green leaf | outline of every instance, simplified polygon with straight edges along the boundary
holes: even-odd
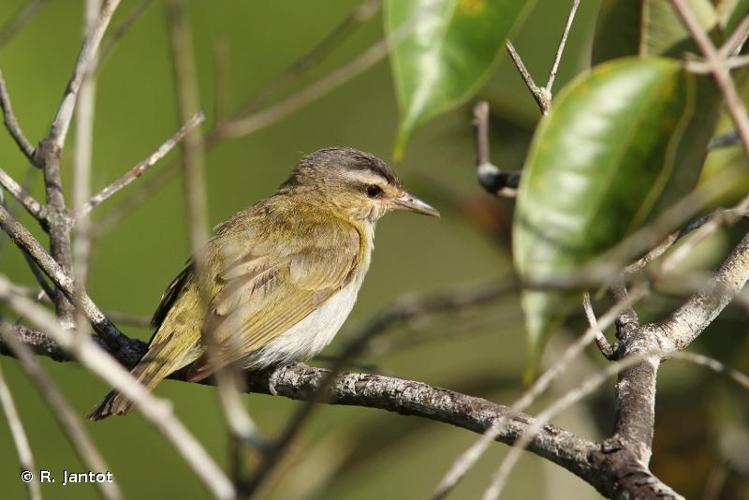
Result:
[[[556,99],[549,115],[544,117],[537,130],[524,168],[518,195],[513,230],[513,253],[517,272],[523,281],[540,284],[572,276],[622,239],[644,221],[660,196],[674,169],[676,147],[692,117],[695,88],[693,77],[682,70],[677,61],[660,58],[625,58],[601,65],[569,84]],[[580,297],[577,293],[536,289],[523,292],[523,304],[528,334],[529,372],[535,373],[548,334],[567,314]]]
[[[674,10],[670,0],[603,0],[598,15],[592,53],[592,61],[594,65],[611,59],[633,55],[648,56],[666,56],[681,59],[685,51],[698,53],[685,27]],[[702,26],[709,31],[713,30],[719,22],[718,14],[709,0],[687,0],[686,2]]]
[[[511,28],[527,1],[521,0],[385,0],[385,30],[388,36],[395,37],[396,43],[390,57],[401,116],[395,151],[396,159],[402,157],[408,139],[415,127],[461,103],[475,92],[489,74]]]
[[[630,55],[649,56],[664,56],[682,60],[686,52],[699,53],[683,23],[676,13],[670,0],[645,0],[638,2],[627,0],[603,0],[599,13],[593,47],[592,60],[596,63]],[[701,173],[707,153],[707,147],[716,127],[720,115],[722,96],[711,75],[702,75],[697,78],[697,96],[695,100],[695,115],[700,117],[690,123],[678,148],[676,163],[679,175],[673,176],[656,210],[660,210],[676,201],[693,189]],[[716,43],[721,43],[749,9],[749,0],[687,0],[686,2],[704,29],[709,32]],[[734,71],[734,77],[741,77],[741,71]]]

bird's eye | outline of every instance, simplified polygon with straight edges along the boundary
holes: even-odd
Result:
[[[380,196],[383,192],[382,187],[381,189],[378,185],[372,184],[370,184],[365,187],[365,191],[368,197],[371,198],[376,198]]]

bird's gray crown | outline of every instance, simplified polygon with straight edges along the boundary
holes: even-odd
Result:
[[[389,165],[374,155],[350,147],[330,147],[315,151],[300,160],[292,177],[299,174],[303,175],[307,172],[314,171],[324,175],[328,174],[339,175],[343,172],[351,172],[362,171],[376,175],[392,186],[401,187],[401,181]]]

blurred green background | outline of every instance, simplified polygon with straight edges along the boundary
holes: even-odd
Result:
[[[396,167],[409,189],[438,206],[445,215],[439,220],[396,214],[380,222],[373,264],[350,320],[326,354],[335,354],[351,328],[405,292],[425,292],[509,275],[508,232],[512,203],[485,195],[475,181],[469,104],[417,130],[403,162]],[[424,420],[367,409],[324,406],[316,414],[264,497],[345,499],[426,498],[456,456],[477,438],[469,432]],[[286,119],[244,138],[222,142],[207,155],[207,188],[212,225],[272,192],[302,155],[328,145],[349,145],[390,159],[397,122],[397,108],[387,60]],[[187,2],[208,129],[215,121],[216,47],[228,48],[228,110],[236,109],[320,40],[358,4],[353,0],[263,2],[222,0]],[[473,312],[429,319],[385,333],[360,360],[380,372],[419,380],[509,404],[522,390],[523,330],[517,296]],[[151,152],[179,126],[164,5],[156,0],[102,63],[97,82],[93,184],[97,191]],[[688,498],[700,497],[709,476],[726,473],[725,497],[742,498],[749,486],[733,465],[724,467],[725,453],[727,431],[746,439],[747,397],[723,379],[675,362],[665,364],[660,381],[654,471]],[[148,316],[188,255],[182,183],[176,177],[97,238],[88,287],[90,295],[105,310]],[[18,33],[0,47],[0,61],[18,118],[32,143],[46,133],[80,47],[83,1],[47,0]],[[87,424],[126,495],[133,498],[203,498],[209,495],[165,441],[138,415]],[[496,71],[479,95],[492,102],[493,161],[504,169],[520,168],[538,116],[537,107],[504,54]],[[10,383],[40,468],[84,470],[41,399],[11,358],[0,359]],[[156,392],[174,401],[178,415],[222,464],[226,462],[226,432],[211,388],[166,381]],[[512,38],[533,74],[545,78],[569,5],[545,0],[530,10]],[[527,454],[514,474],[504,498],[598,498],[591,486],[553,465]],[[43,360],[43,364],[82,416],[109,388],[75,365]],[[589,402],[567,412],[555,422],[592,439],[607,433],[612,422],[612,383]],[[297,90],[359,54],[383,36],[380,15],[359,27],[331,55],[291,85]],[[598,1],[587,1],[581,6],[556,89],[588,65],[590,40]],[[264,433],[272,437],[299,403],[261,395],[250,395],[246,405]],[[731,341],[705,347],[747,369],[746,314],[729,309],[723,329],[732,331]],[[0,135],[0,165],[42,199],[40,173],[30,169],[4,130]],[[3,499],[24,497],[11,438],[6,425],[0,425],[0,481]],[[478,498],[508,448],[497,443],[457,489],[453,498]],[[0,271],[21,284],[35,285],[20,254],[6,239],[1,239]],[[176,152],[131,186],[94,211],[94,221],[100,221],[149,178],[178,157]],[[96,498],[93,486],[42,485],[45,499]],[[558,395],[600,362],[591,352],[551,392]],[[0,24],[11,17],[26,0],[0,1]],[[73,142],[71,133],[63,163],[63,179],[69,189]],[[141,1],[124,0],[112,25],[117,26]],[[725,250],[730,235],[709,242],[715,252]],[[127,326],[127,333],[147,340],[149,330]],[[551,357],[569,338],[559,338],[546,355]],[[42,234],[18,209],[16,213],[41,238]],[[571,334],[583,324],[572,322]]]

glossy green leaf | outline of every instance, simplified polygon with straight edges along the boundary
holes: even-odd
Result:
[[[390,57],[401,116],[395,154],[396,158],[402,156],[407,141],[415,127],[459,104],[473,94],[489,74],[509,32],[522,9],[528,2],[524,0],[385,0],[385,32],[396,41]]]
[[[537,130],[524,168],[518,195],[513,230],[513,251],[516,270],[523,281],[539,284],[570,277],[623,239],[625,235],[641,224],[657,201],[675,168],[675,150],[692,116],[695,89],[694,78],[683,71],[676,61],[660,58],[624,58],[598,66],[590,73],[570,83],[556,99],[550,114],[543,119]],[[568,313],[573,304],[579,304],[579,293],[535,289],[523,292],[523,304],[528,334],[529,370],[535,371],[547,335]]]
[[[596,27],[592,52],[592,61],[594,65],[611,59],[633,55],[648,56],[666,56],[681,59],[685,51],[697,52],[685,27],[674,10],[670,0],[602,0]],[[718,24],[718,15],[710,0],[687,0],[686,2],[702,26],[711,32]]]
[[[646,0],[635,2],[628,0],[603,0],[599,13],[593,47],[592,58],[595,64],[616,58],[631,55],[648,56],[664,56],[682,60],[686,52],[699,53],[683,23],[676,13],[670,0]],[[672,177],[657,211],[679,199],[693,189],[700,175],[705,162],[709,142],[714,133],[720,115],[722,95],[710,75],[703,75],[697,78],[697,96],[695,100],[695,118],[689,125],[676,153],[678,174]],[[716,43],[721,43],[749,10],[749,0],[687,0],[686,2],[704,29],[708,31]],[[736,71],[733,76],[741,78],[741,71]]]

